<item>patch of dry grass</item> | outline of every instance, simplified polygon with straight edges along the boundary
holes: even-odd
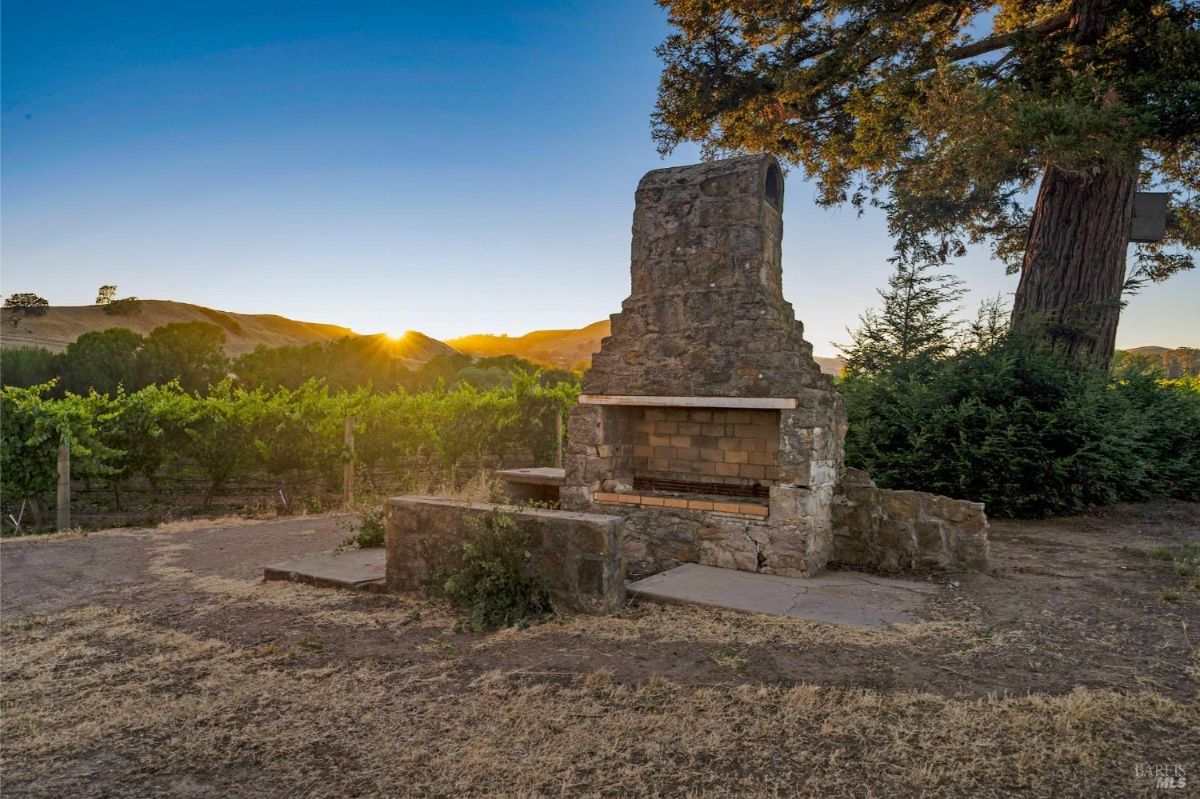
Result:
[[[454,658],[392,667],[365,660],[337,663],[270,648],[245,648],[155,626],[134,615],[94,607],[10,626],[3,631],[3,686],[6,789],[29,796],[147,795],[152,787],[169,793],[183,779],[215,790],[267,796],[433,795],[454,796],[796,796],[992,796],[1021,791],[1046,796],[1130,795],[1153,790],[1134,776],[1135,763],[1198,763],[1200,709],[1150,692],[1132,694],[1078,689],[1066,695],[995,699],[956,699],[915,692],[890,693],[805,684],[786,687],[739,684],[684,686],[658,675],[638,685],[622,685],[605,668],[575,679],[543,678],[526,671],[496,671],[464,683]],[[754,617],[736,616],[749,637],[774,634]],[[725,619],[708,619],[697,636],[728,634]],[[667,608],[650,621],[680,623]],[[98,762],[103,779],[82,774]],[[586,620],[602,631],[606,620]]]
[[[474,644],[477,651],[517,645],[552,636],[602,641],[614,644],[649,641],[662,643],[715,645],[743,651],[752,647],[784,647],[851,646],[863,648],[904,647],[922,649],[948,640],[963,643],[962,653],[1014,644],[1021,636],[1021,630],[992,631],[984,638],[979,635],[978,625],[968,621],[926,621],[880,629],[833,625],[807,620],[670,604],[636,603],[611,616],[569,616],[523,629],[511,628],[502,630]]]

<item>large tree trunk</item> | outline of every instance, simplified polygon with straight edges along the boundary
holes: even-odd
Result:
[[[1104,167],[1082,176],[1069,174],[1051,166],[1044,173],[1032,220],[1012,315],[1013,327],[1031,331],[1080,362],[1106,366],[1113,356],[1126,269],[1126,254],[1138,171],[1132,165],[1126,168]]]

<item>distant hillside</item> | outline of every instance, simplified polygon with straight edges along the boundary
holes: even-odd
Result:
[[[844,360],[838,356],[826,357],[814,356],[814,359],[823,373],[835,376],[839,374],[844,366]]]
[[[446,340],[447,344],[464,353],[485,356],[514,355],[538,363],[567,369],[582,363],[590,363],[591,356],[599,350],[601,340],[610,334],[610,320],[603,320],[578,329],[546,330],[536,331],[519,336],[477,334]]]
[[[1173,378],[1187,375],[1194,376],[1200,375],[1200,349],[1185,347],[1173,349],[1157,346],[1144,346],[1121,351],[1123,354],[1147,359],[1157,364],[1166,372],[1167,376]]]
[[[84,333],[122,326],[143,335],[169,323],[199,321],[217,324],[225,330],[227,352],[235,356],[251,351],[260,345],[275,347],[329,341],[357,335],[348,328],[332,325],[297,321],[273,314],[244,314],[220,311],[188,303],[158,300],[138,301],[140,312],[129,315],[109,315],[102,306],[49,306],[43,316],[27,316],[18,309],[4,308],[0,311],[0,347],[40,347],[59,353]]]
[[[447,344],[464,353],[483,356],[514,355],[537,363],[563,368],[570,368],[588,364],[593,354],[600,349],[601,340],[610,334],[610,320],[602,320],[578,329],[546,330],[531,332],[521,336],[486,334],[475,334],[447,340]],[[815,359],[825,373],[836,374],[840,371],[843,362],[840,358],[832,357],[828,358],[819,357]]]

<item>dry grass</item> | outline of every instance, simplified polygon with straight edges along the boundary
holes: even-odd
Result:
[[[752,647],[810,647],[826,645],[863,647],[893,647],[902,645],[919,648],[948,640],[972,642],[976,654],[984,648],[1011,645],[1020,639],[1020,630],[999,631],[983,639],[977,638],[978,626],[970,621],[926,621],[880,629],[832,625],[806,620],[679,605],[632,604],[618,614],[604,617],[574,616],[555,619],[549,623],[523,629],[506,628],[475,644],[477,649],[483,650],[531,642],[548,636],[598,640],[617,645],[642,641],[676,644],[720,645],[742,650]]]
[[[1032,576],[982,579],[968,591],[942,594],[920,623],[877,631],[691,607],[633,604],[612,618],[571,617],[483,636],[455,631],[459,615],[417,597],[370,596],[260,580],[247,561],[292,536],[335,538],[332,527],[248,526],[242,535],[207,523],[111,534],[141,538],[142,576],[92,600],[105,604],[19,621],[0,630],[5,795],[58,797],[377,796],[1101,796],[1162,795],[1134,769],[1140,765],[1182,765],[1193,783],[1200,774],[1200,657],[1192,604],[1161,604],[1155,574],[1112,569],[1115,550],[1080,545],[1069,552],[1099,560],[1095,584]],[[92,549],[75,542],[53,560],[88,573]]]
[[[211,517],[202,517],[165,521],[152,527],[118,527],[102,530],[85,530],[80,527],[61,532],[38,533],[24,536],[6,536],[0,540],[0,546],[10,544],[49,544],[74,541],[86,538],[140,538],[148,534],[165,535],[193,531],[217,530],[231,528],[240,528],[283,520],[298,520],[343,516],[343,511],[336,510],[326,513],[313,513],[302,511],[290,516],[282,516],[273,509],[268,513],[253,516],[234,514]]]
[[[273,347],[328,341],[355,334],[348,329],[336,326],[301,322],[274,315],[258,315],[223,312],[186,303],[158,300],[141,300],[136,314],[116,317],[107,314],[102,306],[51,306],[45,315],[31,317],[22,314],[18,324],[12,325],[13,309],[5,308],[0,313],[3,323],[6,347],[37,346],[60,352],[84,333],[106,330],[113,327],[124,327],[143,335],[149,334],[153,329],[170,323],[198,321],[212,323],[214,318],[234,324],[226,328],[225,351],[234,356],[252,351],[258,345]]]
[[[543,678],[525,671],[494,671],[464,682],[453,659],[390,667],[371,661],[345,661],[333,666],[303,648],[244,647],[158,627],[134,615],[95,607],[9,626],[2,633],[6,791],[39,796],[137,796],[201,786],[213,793],[277,796],[701,796],[992,796],[1021,791],[1044,796],[1132,795],[1153,788],[1133,775],[1135,763],[1198,763],[1200,710],[1150,692],[1132,694],[1078,689],[1066,695],[994,699],[957,699],[912,692],[893,693],[804,684],[782,688],[740,683],[685,687],[660,674],[638,685],[623,685],[605,668],[576,678]],[[101,783],[90,777],[89,768],[107,775]]]
[[[470,478],[460,483],[451,479],[450,475],[439,469],[432,472],[415,476],[411,489],[402,493],[411,495],[432,496],[475,502],[503,502],[505,494],[503,484],[492,471],[485,469],[475,472]]]

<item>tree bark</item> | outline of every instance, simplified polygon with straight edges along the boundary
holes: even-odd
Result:
[[[1137,186],[1137,169],[1131,165],[1098,167],[1086,175],[1072,175],[1050,165],[1044,173],[1032,219],[1012,315],[1013,329],[1030,331],[1080,362],[1106,367],[1113,355],[1126,269],[1126,257],[1134,194]]]

